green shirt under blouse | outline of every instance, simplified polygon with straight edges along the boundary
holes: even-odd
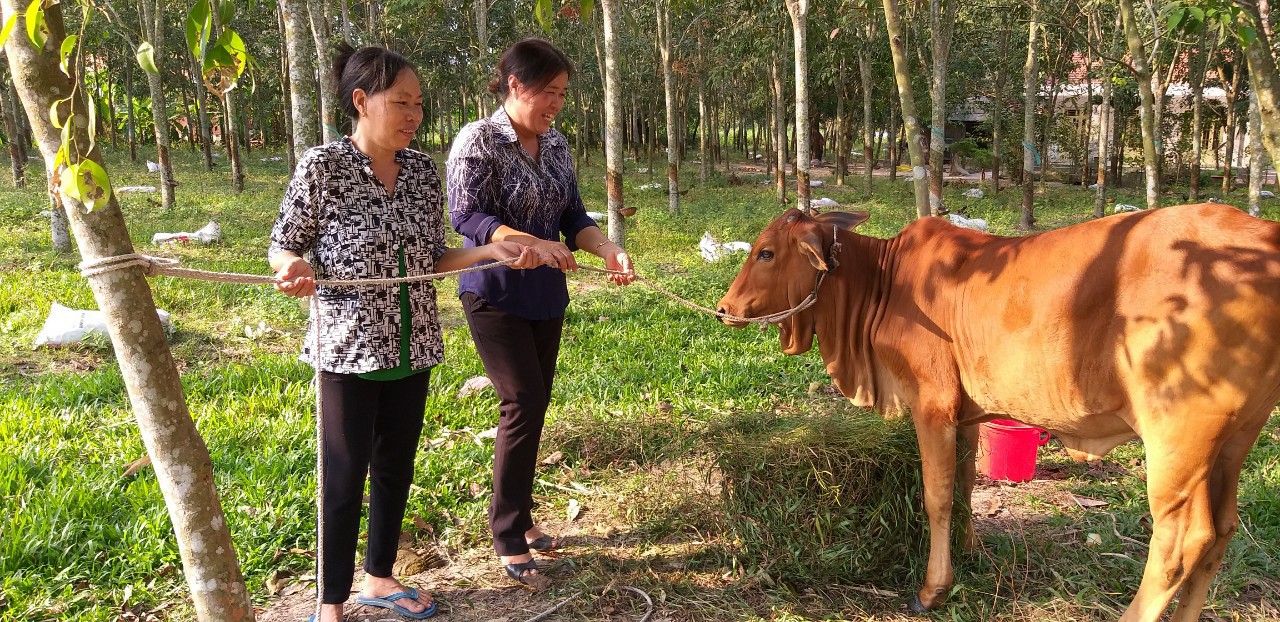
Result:
[[[399,286],[399,297],[401,314],[399,363],[396,367],[377,370],[358,374],[360,378],[369,380],[386,381],[397,380],[427,371],[431,368],[413,369],[410,363],[410,343],[412,327],[408,288],[408,284],[401,282]],[[403,244],[398,249],[398,275],[401,279],[407,276],[406,262]]]

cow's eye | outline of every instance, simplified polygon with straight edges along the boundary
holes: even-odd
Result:
[[[771,261],[774,257],[774,253],[769,250],[761,250],[757,256],[758,260],[765,261]]]

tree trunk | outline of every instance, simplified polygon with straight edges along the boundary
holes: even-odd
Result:
[[[1132,0],[1118,0],[1128,50],[1139,89],[1140,97],[1140,116],[1146,186],[1146,209],[1159,208],[1159,178],[1157,140],[1154,114],[1155,110],[1154,92],[1152,86],[1152,74],[1134,12]]]
[[[929,165],[929,197],[931,213],[940,214],[944,208],[942,196],[946,145],[945,132],[947,119],[946,86],[951,37],[960,0],[950,0],[944,4],[944,0],[929,0],[932,56],[931,103],[931,119]]]
[[[157,152],[157,158],[161,176],[160,187],[163,209],[167,211],[174,207],[176,182],[174,178],[170,152],[171,148],[167,110],[167,98],[164,90],[162,73],[143,72],[147,75]],[[153,47],[158,69],[163,67],[165,23],[164,0],[145,0],[139,3],[142,14],[144,29],[144,37]]]
[[[1036,48],[1039,31],[1039,0],[1032,0],[1026,61],[1024,65],[1024,119],[1022,188],[1023,192],[1021,216],[1019,227],[1024,230],[1031,230],[1035,225],[1034,209],[1034,175],[1036,163],[1035,140],[1035,114],[1039,82],[1038,57]]]
[[[774,126],[775,158],[776,158],[775,179],[776,200],[780,204],[787,204],[785,171],[786,163],[786,148],[785,107],[780,67],[780,60],[776,47],[771,56],[771,72],[770,76],[773,94]]]
[[[1098,159],[1095,196],[1093,216],[1098,219],[1104,216],[1107,180],[1107,168],[1110,158],[1110,139],[1112,134],[1113,114],[1111,103],[1113,88],[1112,67],[1106,67],[1103,72],[1102,78],[1103,88],[1102,99],[1098,112],[1099,119],[1098,138]]]
[[[1244,9],[1238,17],[1238,27],[1260,23],[1265,27],[1259,30],[1256,37],[1244,47],[1244,54],[1248,64],[1251,85],[1257,96],[1259,111],[1262,142],[1274,162],[1280,162],[1280,74],[1277,70],[1276,61],[1270,46],[1271,35],[1265,12],[1260,12],[1257,5],[1250,3],[1237,3]]]
[[[342,134],[338,128],[340,109],[336,90],[332,85],[334,78],[332,68],[329,23],[329,0],[307,0],[306,7],[316,52],[319,82],[320,104],[320,120],[322,141],[326,143],[338,140]]]
[[[709,125],[707,117],[708,107],[705,82],[708,73],[702,70],[705,59],[702,54],[703,36],[703,29],[699,28],[697,32],[697,64],[699,71],[697,78],[697,92],[699,119],[698,131],[700,168],[699,174],[700,182],[705,185],[708,181],[709,173],[708,133]]]
[[[622,168],[623,164],[622,125],[621,105],[622,89],[617,56],[619,51],[618,32],[618,0],[601,0],[603,27],[605,74],[606,176],[609,238],[618,245],[624,246],[625,232],[623,217],[620,212],[623,208]]]
[[[88,279],[98,305],[106,317],[110,335],[132,408],[162,491],[180,551],[183,571],[190,587],[197,619],[202,622],[253,620],[253,608],[236,559],[234,546],[220,505],[209,454],[186,406],[178,373],[156,313],[150,289],[140,268],[111,271]],[[50,37],[42,52],[35,49],[27,36],[12,36],[5,45],[17,89],[47,165],[51,171],[60,145],[60,132],[49,119],[49,110],[56,101],[67,98],[75,115],[87,115],[86,103],[81,91],[73,91],[71,82],[60,70],[58,52],[64,34],[60,5],[53,4],[44,9]],[[91,212],[68,195],[59,197],[71,220],[83,259],[91,261],[134,253],[115,194]],[[4,17],[24,12],[28,4],[23,0],[2,0]],[[91,159],[101,165],[104,160],[96,146],[86,154],[71,154],[72,164]],[[92,145],[85,126],[74,123],[75,145]]]
[[[926,164],[922,148],[923,138],[916,109],[904,36],[897,0],[883,0],[887,31],[889,35],[894,71],[912,170],[917,216],[922,217],[931,215]]]
[[[1240,62],[1232,61],[1230,65],[1225,65],[1226,60],[1220,57],[1217,67],[1218,74],[1224,88],[1226,106],[1225,125],[1224,129],[1226,136],[1223,152],[1224,157],[1222,165],[1223,177],[1221,192],[1224,196],[1230,192],[1234,175],[1233,167],[1236,127],[1238,123],[1236,108],[1242,77]],[[1225,74],[1225,66],[1230,66],[1232,70],[1232,75],[1229,81]]]
[[[846,128],[847,120],[846,107],[847,91],[846,87],[847,81],[846,61],[842,56],[838,62],[838,83],[836,87],[837,103],[835,149],[836,153],[834,177],[835,185],[843,187],[845,183],[848,147],[846,140],[847,135]]]
[[[307,9],[303,0],[279,0],[278,6],[282,14],[289,69],[289,85],[291,105],[291,119],[293,130],[292,150],[295,161],[301,158],[306,149],[317,144],[316,113],[312,95],[315,91],[312,66],[307,34],[309,29],[304,20]],[[370,15],[374,14],[375,8],[370,6]]]
[[[1263,184],[1264,164],[1264,149],[1262,139],[1261,118],[1256,91],[1250,93],[1248,127],[1250,154],[1248,193],[1248,213],[1255,217],[1261,217],[1261,192]]]
[[[667,161],[669,208],[670,213],[678,213],[680,209],[679,192],[677,138],[678,134],[671,47],[670,10],[665,0],[655,0],[658,39],[663,69],[663,83],[665,103],[667,143]]]
[[[865,195],[869,198],[873,192],[873,174],[875,166],[875,155],[872,144],[873,140],[872,79],[869,54],[870,36],[868,31],[868,39],[860,43],[858,53],[858,59],[862,88],[862,102],[863,106],[862,125],[863,157],[864,171]],[[867,17],[869,31],[871,18]]]
[[[810,133],[807,42],[807,20],[809,9],[809,0],[785,0],[792,24],[795,60],[796,126],[796,149],[797,207],[805,212],[810,212],[810,148],[809,137]]]
[[[1002,12],[1001,17],[1001,35],[999,39],[997,50],[997,71],[994,88],[994,99],[992,107],[993,124],[991,153],[992,169],[992,190],[997,193],[1001,192],[1000,177],[1003,163],[1002,152],[1003,135],[1004,101],[1006,87],[1008,76],[1008,60],[1011,34],[1011,29],[1007,29]]]
[[[1192,159],[1190,168],[1189,195],[1189,201],[1195,203],[1199,201],[1200,189],[1201,162],[1203,155],[1203,84],[1209,57],[1213,52],[1205,46],[1207,33],[1202,32],[1199,37],[1199,43],[1196,49],[1201,58],[1191,75],[1193,99],[1192,110]]]
[[[223,119],[225,127],[222,138],[227,154],[231,169],[233,190],[237,195],[244,191],[245,172],[239,148],[239,130],[237,124],[237,91],[233,89],[221,94],[221,103],[224,109]],[[212,20],[215,32],[222,32],[224,26],[217,11],[212,11]],[[293,160],[290,158],[290,169],[293,169]]]
[[[184,81],[179,79],[179,89],[182,99],[182,104],[183,118],[186,128],[186,135],[189,145],[190,151],[196,152],[196,143],[195,139],[197,118],[193,118],[192,113],[192,105],[191,96],[188,96],[187,87],[191,82],[190,80]],[[180,77],[185,75],[185,72],[180,70],[178,74]]]
[[[127,114],[126,127],[126,134],[130,161],[134,163],[138,162],[137,153],[137,128],[134,111],[133,92],[133,68],[135,63],[130,60],[125,60],[125,102]]]
[[[194,55],[190,55],[191,62],[190,66],[193,78],[201,141],[205,167],[206,171],[212,171],[213,167],[212,152],[212,141],[211,124],[208,112],[208,92],[203,82],[201,69],[199,60]]]
[[[24,153],[26,145],[22,144],[17,118],[16,102],[9,97],[9,88],[6,84],[0,94],[0,103],[3,107],[3,115],[4,127],[10,159],[12,180],[15,188],[20,189],[25,188],[25,180]]]

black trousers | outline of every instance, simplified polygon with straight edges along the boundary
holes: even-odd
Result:
[[[422,427],[430,371],[390,381],[366,380],[352,374],[321,372],[319,383],[323,436],[320,440],[319,506],[317,582],[322,604],[338,604],[347,601],[352,588],[356,550],[366,479],[369,483],[368,538],[364,568],[369,575],[389,578],[392,574]]]
[[[564,317],[545,320],[528,320],[493,307],[473,293],[464,293],[461,298],[473,339],[486,371],[500,399],[500,415],[495,445],[493,496],[489,510],[490,527],[496,552],[501,556],[521,555],[530,551],[523,534],[532,527],[532,489],[541,434],[551,394]]]

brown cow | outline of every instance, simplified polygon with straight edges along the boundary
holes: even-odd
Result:
[[[938,217],[916,220],[891,239],[876,239],[851,232],[868,214],[828,213],[812,217],[792,209],[771,223],[757,239],[751,255],[719,305],[722,311],[742,318],[762,316],[793,308],[813,290],[817,274],[825,272],[814,307],[779,322],[782,348],[788,355],[808,352],[816,334],[821,355],[837,387],[856,404],[885,412],[908,406],[918,434],[931,536],[928,569],[923,587],[910,603],[917,612],[939,606],[953,582],[948,537],[956,475],[967,496],[973,485],[974,463],[956,460],[956,435],[973,438],[977,423],[1001,416],[1049,429],[1077,460],[1097,459],[1127,439],[1142,438],[1147,452],[1147,481],[1153,533],[1142,582],[1122,621],[1156,621],[1180,589],[1174,621],[1196,621],[1229,540],[1237,529],[1237,485],[1243,461],[1280,398],[1280,224],[1253,218],[1225,205],[1201,204],[1119,215],[1021,238],[1004,238],[957,227]]]

